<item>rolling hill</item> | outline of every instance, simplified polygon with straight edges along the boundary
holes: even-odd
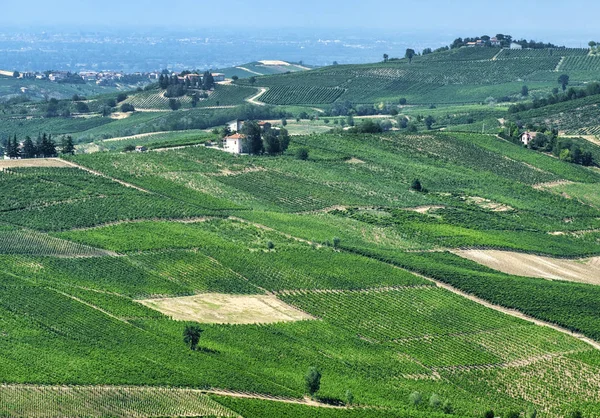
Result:
[[[462,48],[415,57],[411,61],[407,59],[393,60],[383,63],[359,65],[344,65],[321,68],[305,72],[258,77],[253,85],[269,88],[268,92],[259,99],[265,103],[276,104],[329,105],[337,100],[371,104],[383,102],[396,102],[403,97],[412,105],[479,103],[490,97],[497,99],[518,96],[523,85],[528,85],[530,90],[549,93],[554,87],[558,87],[557,80],[560,74],[571,74],[571,85],[582,85],[587,82],[599,80],[600,61],[595,57],[588,56],[589,50],[585,49],[522,50],[516,51],[496,48]],[[248,84],[249,80],[242,80],[239,84]]]
[[[561,186],[598,196],[599,171],[568,163],[489,135],[446,132],[356,134],[341,132],[295,137],[283,155],[232,155],[210,147],[193,146],[141,153],[104,152],[66,156],[59,160],[10,161],[0,172],[0,289],[0,414],[11,416],[101,416],[344,417],[480,417],[493,409],[496,417],[536,410],[539,416],[560,418],[578,410],[588,417],[600,417],[600,281],[513,276],[461,257],[464,249],[493,250],[510,264],[533,255],[571,259],[580,266],[597,265],[600,252],[600,208],[562,192]],[[313,366],[322,376],[313,400],[306,399],[306,377]],[[202,330],[197,350],[182,335],[192,323]],[[163,133],[152,140],[177,142],[176,133]],[[295,157],[300,147],[308,150],[308,160]],[[414,179],[418,178],[425,189],[415,190]]]

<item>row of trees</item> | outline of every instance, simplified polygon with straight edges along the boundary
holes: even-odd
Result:
[[[51,135],[45,133],[39,135],[35,143],[28,135],[23,142],[19,142],[16,135],[11,140],[10,136],[4,143],[4,154],[12,159],[47,158],[58,156],[57,146]],[[74,144],[71,136],[63,136],[61,140],[60,151],[61,154],[75,154],[75,149]]]
[[[261,154],[265,153],[269,155],[279,155],[284,153],[289,146],[290,138],[288,131],[284,128],[278,129],[272,129],[268,128],[263,130],[256,121],[249,121],[244,123],[241,132],[246,136],[248,151],[251,154]]]
[[[521,103],[509,106],[509,113],[516,113],[528,110],[535,109],[559,103],[587,97],[600,94],[600,83],[589,83],[585,88],[578,89],[570,88],[565,92],[559,95],[557,90],[551,95],[545,98],[539,98],[527,103]]]

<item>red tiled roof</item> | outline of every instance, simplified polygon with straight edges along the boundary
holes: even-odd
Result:
[[[246,137],[245,135],[237,133],[238,134],[231,135],[224,138],[225,140],[230,139],[245,139]]]

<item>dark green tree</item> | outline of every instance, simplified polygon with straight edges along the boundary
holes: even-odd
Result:
[[[72,137],[70,135],[66,136],[62,136],[61,147],[61,153],[67,155],[74,155],[75,151],[75,149]]]
[[[305,377],[305,382],[306,390],[312,397],[320,390],[321,378],[322,377],[320,371],[315,367],[311,367]]]
[[[573,411],[568,415],[568,418],[583,418],[583,415],[581,411],[577,410]]]
[[[13,77],[15,78],[19,78],[20,76],[20,75],[19,71],[14,71],[13,73]]]
[[[529,91],[528,86],[524,85],[521,90],[521,95],[526,97],[527,96],[529,95]]]
[[[135,110],[134,106],[129,103],[123,103],[121,106],[121,112],[125,113],[130,112],[134,112]]]
[[[181,108],[181,103],[179,100],[172,98],[170,99],[169,100],[169,106],[171,109],[171,110],[175,111]]]
[[[414,49],[408,48],[407,50],[406,48],[405,56],[408,60],[409,58],[409,63],[411,63],[414,56],[415,56],[415,52]]]
[[[23,143],[22,158],[35,158],[35,157],[37,153],[36,148],[34,143],[28,135]]]
[[[430,115],[428,115],[425,119],[424,121],[426,126],[428,130],[430,130],[432,129],[432,125],[435,123],[435,119]]]
[[[561,74],[558,79],[558,82],[561,86],[563,91],[565,91],[569,82],[570,77],[566,74]]]
[[[300,147],[296,152],[296,158],[300,160],[308,160],[309,156],[309,152],[308,148],[304,147]]]
[[[212,72],[206,71],[203,76],[203,90],[211,90],[215,85],[214,79],[211,73]]]
[[[418,178],[416,178],[412,181],[411,185],[411,189],[416,190],[414,191],[422,192],[423,190],[422,184]]]
[[[483,414],[483,418],[495,418],[495,414],[493,410],[488,410]]]
[[[281,152],[284,153],[288,149],[291,138],[290,137],[288,130],[284,128],[281,128],[279,132],[279,136]]]
[[[89,107],[86,103],[79,101],[75,105],[77,113],[89,113],[90,111]]]
[[[256,121],[247,121],[242,128],[242,134],[246,135],[247,140],[250,154],[261,154],[263,151],[263,144],[261,136],[261,129]]]
[[[383,56],[384,62],[388,62],[389,58],[389,55],[387,53],[383,54]]]
[[[198,325],[194,324],[188,324],[185,328],[183,334],[184,339],[184,343],[188,345],[191,350],[196,350],[200,339],[200,337],[203,331]]]

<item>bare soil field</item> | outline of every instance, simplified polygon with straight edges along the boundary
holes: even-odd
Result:
[[[567,260],[513,252],[492,250],[462,250],[454,252],[458,255],[507,274],[556,280],[562,280],[600,285],[600,257],[596,257],[588,260]]]
[[[69,167],[70,165],[64,161],[60,159],[56,158],[33,158],[31,159],[9,160],[0,160],[0,172],[7,168],[30,167]]]
[[[266,295],[250,295],[204,294],[194,296],[162,299],[143,300],[137,301],[150,308],[158,311],[176,320],[193,321],[203,323],[230,324],[258,324],[286,322],[314,319],[313,317],[286,304],[274,296]]]

